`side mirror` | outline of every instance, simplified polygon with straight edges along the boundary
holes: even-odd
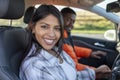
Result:
[[[110,41],[115,41],[116,39],[116,31],[114,30],[107,30],[104,34],[104,38]]]

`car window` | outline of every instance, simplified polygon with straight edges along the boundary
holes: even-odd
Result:
[[[10,25],[10,20],[2,19],[0,19],[0,24],[3,25]]]
[[[74,29],[72,31],[72,35],[74,35],[86,37],[94,38],[101,39],[105,39],[104,35],[107,30],[115,30],[115,24],[109,20],[101,16],[86,10],[78,10],[80,11],[75,11],[77,12],[77,16],[76,21],[74,25]]]
[[[23,27],[23,28],[27,26],[28,25],[23,22],[23,16],[22,18],[13,20],[4,19],[0,19],[0,24],[2,25],[6,25],[7,26],[12,25],[14,28],[14,26],[19,27],[19,26]]]

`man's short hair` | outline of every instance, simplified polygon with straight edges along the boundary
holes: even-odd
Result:
[[[67,13],[71,13],[76,15],[76,12],[72,9],[68,7],[66,7],[62,9],[61,12],[63,16],[67,14]]]

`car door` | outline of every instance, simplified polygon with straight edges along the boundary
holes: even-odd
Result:
[[[118,52],[115,47],[116,47],[117,42],[116,44],[116,42],[108,41],[97,39],[88,38],[84,37],[77,36],[73,36],[73,40],[75,45],[82,47],[84,47],[92,49],[93,51],[97,51],[98,50],[107,52],[107,56],[106,54],[107,58],[106,60],[108,61],[101,60],[103,61],[103,63],[99,63],[99,64],[95,61],[98,59],[87,58],[83,59],[82,62],[83,63],[88,64],[88,65],[97,67],[101,65],[102,64],[104,64],[104,62],[110,67],[112,68],[112,65],[115,59],[118,54]],[[99,45],[96,45],[97,44]]]
[[[115,23],[112,22],[108,20],[103,17],[101,19],[101,16],[95,14],[90,12],[86,12],[86,14],[84,11],[84,16],[81,15],[83,14],[76,14],[78,15],[76,21],[77,21],[74,26],[75,26],[73,31],[72,29],[72,36],[74,44],[77,46],[88,48],[93,49],[91,50],[96,51],[98,50],[106,52],[107,54],[106,56],[102,56],[100,60],[92,58],[83,58],[78,61],[81,63],[88,64],[88,65],[97,67],[103,64],[105,64],[109,66],[111,69],[113,64],[113,63],[115,59],[118,54],[118,51],[116,50],[117,40],[116,38],[111,40],[107,40],[105,37],[105,32],[109,30],[113,30],[116,31],[116,27]],[[113,36],[115,37],[116,35],[114,34]],[[83,23],[82,21],[84,21],[84,25]],[[95,17],[96,19],[96,20],[94,19]],[[78,25],[79,23],[79,27]],[[115,31],[114,33],[116,33]]]

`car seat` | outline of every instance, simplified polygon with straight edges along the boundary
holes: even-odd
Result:
[[[19,80],[19,67],[22,59],[24,58],[26,50],[28,47],[29,37],[28,32],[24,29],[19,27],[5,26],[0,26],[0,80]],[[25,7],[25,5],[24,0],[0,0],[0,19],[17,19],[23,16],[24,11]]]

